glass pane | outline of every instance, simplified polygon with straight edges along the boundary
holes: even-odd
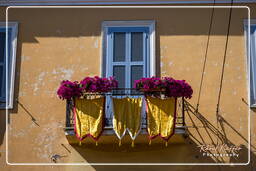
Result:
[[[118,82],[118,87],[121,88],[125,88],[125,66],[114,66],[113,69],[113,75]]]
[[[5,86],[6,88],[5,77],[4,66],[0,66],[0,97],[5,97]]]
[[[5,43],[6,39],[5,41],[6,37],[6,36],[5,32],[0,32],[0,61],[1,63],[4,62],[5,47],[6,46]]]
[[[125,33],[114,33],[114,45],[113,49],[114,47],[113,61],[116,62],[125,61],[125,45],[126,47],[125,40]]]
[[[139,79],[143,77],[143,65],[133,65],[135,66],[131,66],[131,87],[134,88],[134,81]]]
[[[132,45],[131,54],[131,61],[143,61],[143,33],[141,32],[133,32],[135,33],[131,33],[131,40],[132,38],[131,43],[132,43],[131,47]]]
[[[250,48],[251,46],[250,55],[250,62],[251,68],[250,66],[251,72],[250,70],[251,88],[250,92],[251,98],[251,104],[256,104],[256,86],[255,88],[256,84],[256,26],[252,27],[251,28],[251,33],[250,42],[251,40]]]

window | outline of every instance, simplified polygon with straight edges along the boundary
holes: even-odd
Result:
[[[102,26],[103,30],[103,46],[102,71],[102,75],[106,77],[114,76],[118,79],[119,83],[119,87],[128,88],[133,87],[132,82],[137,78],[153,76],[155,75],[155,25],[155,21],[105,21]]]
[[[106,76],[114,76],[118,80],[120,88],[132,88],[134,80],[149,76],[148,65],[148,35],[148,28],[138,27],[133,28],[127,27],[121,28],[110,28],[108,34],[107,43],[108,47],[107,52],[107,65]]]
[[[13,99],[14,79],[15,69],[16,53],[17,33],[17,23],[11,22],[8,23],[8,29],[6,29],[6,23],[4,22],[0,22],[0,108],[5,108],[7,105],[7,108],[12,108],[13,106]],[[6,73],[7,75],[7,79],[6,78]],[[7,80],[8,80],[7,84],[6,81]],[[7,89],[6,85],[8,85]],[[6,94],[6,90],[8,90],[7,92]]]
[[[251,104],[252,106],[256,107],[256,22],[253,23],[250,28],[250,33],[248,34],[252,35],[250,37],[250,58],[249,56],[250,62],[250,86]]]
[[[245,23],[245,32],[247,39],[246,43],[247,47],[247,54],[251,56],[248,56],[248,61],[250,61],[250,77],[249,79],[250,85],[249,84],[250,89],[250,106],[252,107],[256,107],[256,20],[251,20],[250,31],[249,33],[248,20],[246,20]],[[250,45],[250,50],[249,47],[249,43]],[[249,37],[250,34],[250,39]]]
[[[119,88],[134,88],[134,81],[143,77],[148,77],[155,76],[155,50],[154,45],[155,37],[154,39],[155,33],[154,29],[155,27],[155,21],[107,21],[103,23],[103,41],[102,76],[107,77],[114,76],[118,80],[119,84]],[[107,125],[111,124],[112,112],[110,101],[107,96],[106,116],[107,120]]]

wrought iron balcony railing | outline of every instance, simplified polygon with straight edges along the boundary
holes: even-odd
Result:
[[[105,116],[105,125],[103,134],[108,135],[114,134],[113,129],[112,121],[113,117],[113,113],[112,110],[110,97],[118,97],[120,98],[129,96],[130,97],[142,97],[148,94],[146,94],[142,92],[132,88],[117,88],[111,92],[105,93],[89,93],[85,95],[88,96],[104,96],[106,97]],[[184,98],[178,98],[177,101],[176,118],[175,133],[178,134],[185,134],[186,127],[185,123],[184,106]],[[75,135],[74,132],[74,114],[72,108],[73,110],[73,101],[71,100],[67,100],[66,107],[66,126],[65,131],[66,135]],[[146,113],[147,112],[143,112],[142,119],[141,128],[141,134],[146,133],[147,124]],[[162,91],[156,91],[153,93],[159,93],[160,96],[161,92]]]

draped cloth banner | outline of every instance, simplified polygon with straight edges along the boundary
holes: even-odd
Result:
[[[126,97],[128,98],[112,98],[113,110],[114,115],[113,118],[113,128],[116,134],[120,141],[120,146],[121,144],[121,140],[125,134],[127,129],[129,133],[132,140],[134,141],[137,136],[139,133],[141,126],[142,100],[143,102],[142,98],[130,98]],[[134,144],[133,143],[132,141],[132,147]]]
[[[167,143],[170,138],[174,133],[175,132],[176,112],[176,108],[177,98],[171,98],[163,99],[151,97],[147,96],[149,97],[146,97],[147,107],[147,128],[149,135],[150,140],[158,136],[160,136]]]
[[[88,136],[92,137],[96,142],[99,138],[102,132],[103,132],[104,124],[104,115],[105,97],[99,97],[101,98],[89,99],[82,99],[76,98],[74,102],[74,109],[73,107],[74,113],[74,128],[77,138],[81,141]]]

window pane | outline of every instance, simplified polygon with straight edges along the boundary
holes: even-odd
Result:
[[[133,89],[134,85],[134,81],[139,79],[143,77],[143,65],[133,65],[135,66],[131,66],[131,86]]]
[[[125,61],[125,45],[126,47],[125,40],[125,33],[114,33],[114,45],[113,49],[114,47],[113,61],[116,62]]]
[[[5,32],[0,32],[0,61],[1,63],[4,62],[5,47],[6,36]]]
[[[121,88],[125,88],[125,66],[114,66],[113,69],[113,75],[118,82],[118,87]]]
[[[6,87],[5,89],[6,85],[5,87],[6,84],[5,81],[5,77],[4,66],[0,66],[0,97],[5,97],[5,91]]]
[[[132,34],[131,32],[131,37],[132,41],[131,39],[132,44],[131,47],[132,45],[131,54],[131,61],[143,61],[143,33],[141,32],[133,32]]]
[[[251,45],[250,57],[251,71],[250,70],[251,74],[250,72],[251,86],[250,84],[251,88],[250,92],[251,98],[251,104],[256,104],[256,86],[255,88],[256,84],[256,26],[252,26],[254,27],[251,27],[251,35],[250,40],[251,42],[250,47]]]

